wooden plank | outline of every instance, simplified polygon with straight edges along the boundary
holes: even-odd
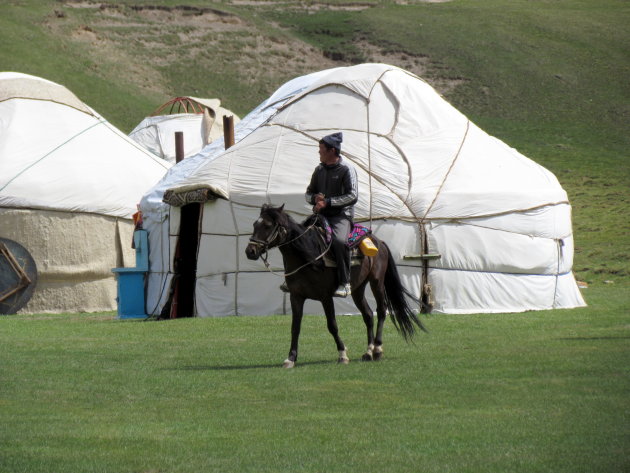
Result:
[[[441,254],[419,254],[417,255],[407,255],[403,256],[404,261],[405,260],[433,260],[441,258]]]

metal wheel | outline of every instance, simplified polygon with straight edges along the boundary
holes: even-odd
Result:
[[[15,241],[4,238],[0,238],[0,314],[14,314],[26,305],[30,299],[36,286],[37,280],[37,268],[34,260],[30,254],[25,248]]]

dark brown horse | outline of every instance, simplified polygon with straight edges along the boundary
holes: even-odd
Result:
[[[290,294],[292,314],[291,344],[288,358],[284,361],[284,367],[292,369],[298,357],[298,341],[303,313],[303,306],[306,299],[318,300],[322,303],[326,316],[328,329],[334,338],[339,354],[339,363],[349,363],[345,346],[338,334],[333,297],[333,293],[338,285],[336,268],[326,267],[322,258],[322,251],[314,225],[307,226],[299,224],[283,211],[284,205],[278,208],[263,205],[259,217],[254,224],[253,233],[245,253],[250,260],[256,260],[272,248],[279,247],[283,257],[286,281]],[[406,300],[405,295],[419,302],[403,286],[391,253],[386,243],[371,235],[373,241],[379,250],[375,257],[363,257],[359,266],[352,266],[351,273],[352,299],[362,314],[367,330],[368,348],[361,358],[366,361],[380,359],[383,353],[382,342],[383,326],[388,311],[397,330],[407,341],[413,337],[417,327],[427,331]],[[365,297],[365,291],[368,281],[377,303],[377,329],[374,335],[373,313]]]

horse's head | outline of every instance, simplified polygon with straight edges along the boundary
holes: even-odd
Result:
[[[256,260],[266,251],[281,244],[286,238],[288,231],[288,222],[287,215],[283,212],[284,204],[278,208],[265,204],[261,208],[260,217],[253,223],[253,233],[250,239],[250,242],[245,250],[247,258],[251,260]]]

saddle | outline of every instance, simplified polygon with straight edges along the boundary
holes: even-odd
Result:
[[[351,266],[353,266],[361,264],[365,256],[359,249],[359,246],[363,240],[371,234],[371,230],[364,226],[358,224],[354,224],[348,236],[346,244],[350,250],[350,256]],[[313,214],[304,221],[303,225],[307,226],[314,225],[318,237],[318,242],[322,254],[330,245],[332,238],[332,229],[325,216]],[[323,258],[326,267],[336,267],[337,265],[332,252],[328,251]]]

